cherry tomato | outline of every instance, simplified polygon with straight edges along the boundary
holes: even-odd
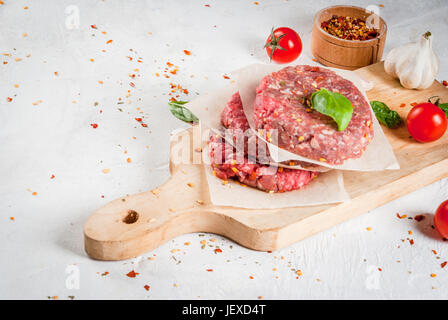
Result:
[[[282,28],[272,29],[270,36],[267,38],[265,46],[267,53],[270,57],[270,59],[278,63],[286,63],[294,61],[300,54],[302,50],[302,43],[301,39],[297,33],[292,29],[285,27],[280,27]]]
[[[447,200],[440,204],[435,214],[434,220],[434,224],[439,233],[445,238],[448,239],[448,200]]]
[[[431,103],[421,103],[412,108],[407,117],[406,123],[409,132],[414,139],[420,142],[429,142],[434,141],[443,136],[447,128],[447,119],[445,114],[442,109]]]

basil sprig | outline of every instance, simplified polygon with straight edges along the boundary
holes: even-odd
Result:
[[[177,118],[180,120],[190,123],[195,122],[199,122],[199,120],[189,109],[184,106],[189,101],[171,101],[168,103],[170,112]]]
[[[448,103],[443,103],[445,104],[438,104],[438,107],[442,109],[445,113],[448,119]]]
[[[375,114],[375,115],[379,122],[387,126],[388,127],[393,129],[398,127],[402,125],[403,124],[403,120],[402,119],[397,112],[390,109],[385,103],[378,101],[371,101],[370,104]]]
[[[322,88],[311,95],[311,101],[312,105],[315,110],[332,118],[336,122],[338,127],[338,131],[342,131],[346,129],[352,117],[353,111],[353,107],[350,101],[346,97],[339,93],[330,91],[326,89]]]

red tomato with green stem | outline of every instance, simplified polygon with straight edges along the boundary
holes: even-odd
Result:
[[[440,205],[436,211],[434,219],[434,224],[437,230],[441,235],[443,237],[448,240],[448,200],[447,200],[440,204]]]
[[[442,109],[435,105],[429,102],[419,104],[412,108],[407,117],[406,123],[409,132],[414,139],[420,142],[431,142],[436,140],[443,136],[447,128],[447,119],[445,114]]]
[[[273,60],[278,63],[286,63],[294,61],[299,56],[302,51],[302,43],[301,39],[297,33],[293,29],[285,27],[275,29],[273,28],[269,37],[267,38],[265,46],[267,53],[269,56],[271,61]]]

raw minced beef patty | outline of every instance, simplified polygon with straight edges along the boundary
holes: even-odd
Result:
[[[266,137],[269,130],[278,129],[278,143],[279,147],[301,156],[331,164],[342,164],[347,158],[359,158],[373,137],[372,115],[369,104],[361,93],[352,82],[341,77],[332,71],[323,68],[304,65],[294,66],[289,66],[263,78],[256,90],[256,97],[254,105],[254,123],[258,131]],[[321,88],[325,88],[331,91],[338,92],[351,101],[354,109],[352,118],[347,128],[343,131],[338,131],[337,126],[333,119],[314,110],[310,107],[309,100],[311,94]]]
[[[308,184],[319,173],[304,170],[290,169],[256,163],[260,155],[252,156],[249,162],[247,146],[249,140],[256,139],[255,143],[258,143],[258,139],[255,134],[252,134],[246,117],[244,113],[240,96],[237,91],[231,98],[221,113],[221,121],[224,127],[230,130],[242,130],[240,131],[235,131],[234,134],[245,134],[245,149],[238,151],[232,145],[228,143],[219,135],[213,135],[210,137],[209,150],[209,154],[214,175],[224,180],[235,179],[244,184],[263,190],[273,192],[282,192],[296,190],[301,188]]]
[[[210,139],[209,148],[209,154],[214,175],[223,180],[232,179],[236,179],[242,183],[265,191],[274,192],[282,192],[296,190],[301,188],[310,183],[313,178],[317,176],[318,172],[284,168],[252,163],[248,160],[247,156],[243,154],[239,154],[244,161],[237,161],[238,152],[232,145],[225,142],[224,139],[217,135],[212,135]]]
[[[260,140],[250,127],[250,126],[244,112],[241,98],[239,92],[235,92],[232,96],[223,109],[221,113],[221,123],[228,131],[233,138],[234,143],[236,142],[236,138],[240,135],[244,135],[244,150],[245,154],[259,162],[263,163],[267,163],[271,162],[269,150],[266,143]],[[304,168],[308,168],[314,171],[320,166],[313,164],[300,161],[294,161],[290,160],[282,162],[283,165],[294,166],[299,165]],[[257,151],[256,155],[248,153],[253,150]],[[256,146],[251,149],[247,147],[252,144]],[[319,171],[324,171],[321,167]]]

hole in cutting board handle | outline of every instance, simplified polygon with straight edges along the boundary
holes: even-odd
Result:
[[[132,224],[136,222],[137,222],[138,218],[139,218],[139,214],[134,210],[128,210],[128,214],[124,217],[122,221],[127,224]]]

